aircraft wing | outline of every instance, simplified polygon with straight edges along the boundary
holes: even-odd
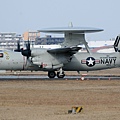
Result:
[[[81,48],[82,47],[68,47],[66,48],[60,48],[52,49],[48,49],[47,52],[57,54],[66,53],[72,55],[79,51]]]

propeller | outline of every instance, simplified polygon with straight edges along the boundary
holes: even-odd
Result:
[[[13,50],[16,52],[21,52],[20,45],[20,41],[18,39],[17,44],[17,49]]]
[[[23,56],[27,56],[28,59],[31,55],[30,43],[28,39],[28,43],[26,45],[26,49],[24,51],[23,48],[21,52]]]
[[[20,41],[17,41],[17,49],[13,50],[16,52],[21,52],[22,55],[27,57],[28,59],[31,55],[30,43],[28,39],[28,43],[27,42],[26,47],[25,51],[22,47],[20,50]]]

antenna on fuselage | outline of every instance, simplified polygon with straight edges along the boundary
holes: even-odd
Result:
[[[71,27],[72,29],[73,25],[71,21],[68,26],[69,27]]]

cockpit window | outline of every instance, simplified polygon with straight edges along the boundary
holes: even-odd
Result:
[[[3,57],[3,53],[0,53],[0,58]]]

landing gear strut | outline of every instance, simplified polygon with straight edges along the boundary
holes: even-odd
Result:
[[[57,72],[57,77],[60,78],[64,78],[65,75],[63,71],[61,75],[60,72]]]
[[[60,78],[64,78],[65,75],[63,70],[62,69],[61,67],[57,73],[57,77]]]

